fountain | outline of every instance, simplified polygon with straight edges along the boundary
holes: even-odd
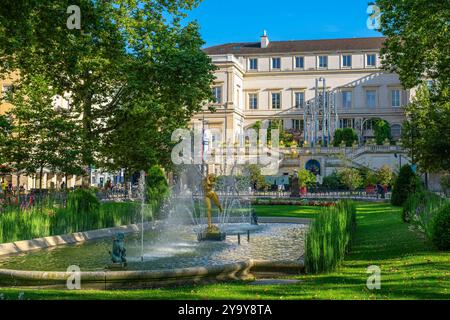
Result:
[[[136,283],[151,286],[156,283],[178,281],[182,283],[202,279],[247,279],[250,271],[275,272],[300,272],[304,266],[301,260],[306,227],[304,220],[291,219],[287,221],[275,218],[258,218],[252,209],[248,187],[250,183],[248,176],[237,173],[237,167],[233,168],[229,177],[203,176],[201,168],[194,166],[187,166],[181,173],[162,209],[163,218],[146,222],[146,180],[145,173],[141,172],[138,190],[140,205],[139,225],[131,226],[125,234],[117,234],[122,230],[104,231],[105,237],[71,245],[57,246],[20,254],[0,257],[0,284],[11,281],[15,284],[28,283],[38,279],[45,284],[62,283],[68,266],[77,264],[83,272],[83,283],[87,286],[90,282],[94,288],[97,283],[103,283],[102,288],[121,286],[132,286]],[[112,252],[108,255],[111,245],[110,232],[116,232]],[[53,271],[52,279],[40,275]],[[112,267],[105,269],[105,265],[111,265],[112,260]],[[123,243],[126,237],[126,251]],[[117,268],[121,271],[110,271]]]

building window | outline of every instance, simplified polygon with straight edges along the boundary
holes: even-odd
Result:
[[[304,57],[296,57],[295,60],[295,68],[300,69],[304,69]]]
[[[292,119],[292,129],[296,131],[300,131],[300,132],[304,130],[304,121],[299,119]]]
[[[355,119],[341,119],[339,120],[340,124],[340,128],[344,129],[345,128],[354,128],[354,122],[353,120]]]
[[[399,90],[392,90],[391,93],[391,106],[394,107],[400,107],[401,105],[401,91]]]
[[[342,92],[343,102],[343,107],[346,108],[351,108],[352,106],[352,92],[350,91],[344,91]]]
[[[371,67],[375,67],[376,65],[376,55],[374,54],[371,54],[367,55],[367,66]]]
[[[249,108],[253,110],[258,109],[258,95],[254,93],[250,94],[249,95]]]
[[[376,90],[367,90],[366,93],[366,106],[369,108],[375,108],[376,106]]]
[[[401,131],[402,129],[400,124],[393,124],[391,127],[391,135],[394,140],[397,140],[401,138]]]
[[[219,104],[222,103],[222,87],[220,86],[216,86],[218,87],[213,87],[212,91],[214,98],[214,102]]]
[[[304,107],[305,100],[305,96],[304,92],[296,92],[295,95],[295,108],[300,108]]]
[[[281,94],[279,93],[272,93],[272,109],[281,109]]]
[[[272,58],[272,69],[281,69],[281,58]]]
[[[352,67],[352,56],[350,55],[344,55],[343,58],[343,67],[349,68]]]
[[[254,58],[253,58],[249,60],[249,69],[252,70],[258,70],[258,59]]]
[[[319,68],[328,68],[328,56],[319,56]]]

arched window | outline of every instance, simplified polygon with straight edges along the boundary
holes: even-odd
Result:
[[[391,127],[391,135],[394,140],[397,140],[401,138],[401,132],[402,128],[400,124],[393,124]]]

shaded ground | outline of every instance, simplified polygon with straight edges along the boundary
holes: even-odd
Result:
[[[450,299],[450,253],[439,252],[419,234],[410,230],[407,225],[401,222],[400,213],[401,209],[392,207],[387,204],[373,204],[358,204],[358,227],[352,252],[346,258],[339,271],[320,275],[308,275],[289,277],[302,281],[298,283],[281,284],[253,285],[246,283],[230,283],[147,290],[127,291],[68,291],[46,290],[0,289],[0,293],[6,299],[17,299],[21,292],[24,299]],[[286,216],[311,217],[319,208],[292,206],[256,206],[257,213],[261,216]],[[366,288],[367,268],[370,264],[381,267],[381,290],[371,292]]]

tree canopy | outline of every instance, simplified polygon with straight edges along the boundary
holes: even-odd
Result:
[[[199,1],[191,0],[117,0],[105,1],[83,0],[76,1],[81,13],[81,29],[69,29],[66,24],[69,17],[67,10],[73,1],[29,0],[4,0],[0,5],[0,72],[3,77],[16,70],[20,71],[19,83],[37,75],[43,75],[54,92],[64,98],[72,119],[80,119],[83,164],[107,163],[112,168],[124,167],[135,170],[148,169],[150,164],[160,163],[170,165],[166,158],[171,149],[167,146],[172,128],[185,126],[193,113],[201,110],[204,102],[212,98],[210,87],[214,68],[209,58],[201,49],[203,42],[199,34],[199,25],[195,22],[185,22],[186,12],[198,5]],[[145,161],[133,154],[141,151]],[[146,148],[139,147],[148,144]]]
[[[419,164],[423,170],[435,172],[442,170],[450,170],[450,163],[448,157],[450,150],[450,108],[449,104],[450,94],[450,5],[448,1],[411,0],[406,1],[377,0],[376,5],[380,6],[381,14],[380,30],[387,38],[384,47],[381,52],[384,69],[398,73],[403,86],[407,89],[419,87],[415,100],[406,107],[407,120],[404,125],[403,140],[404,145],[410,149],[413,162]]]

